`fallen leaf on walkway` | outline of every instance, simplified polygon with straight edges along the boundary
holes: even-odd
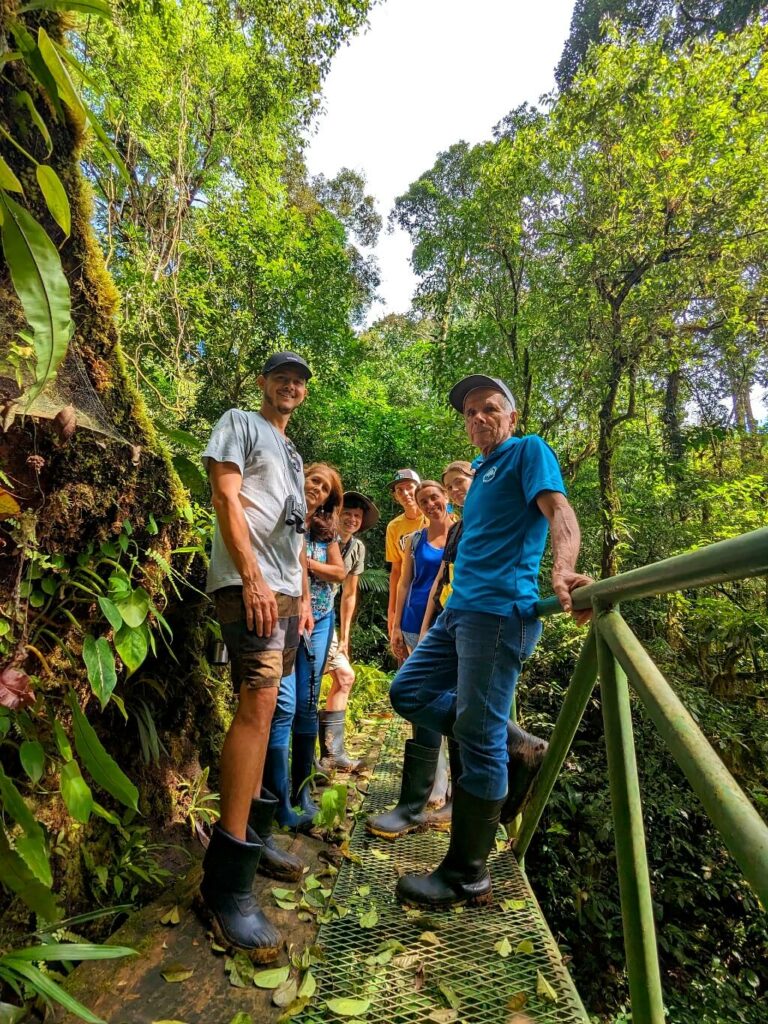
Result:
[[[234,987],[244,988],[251,984],[255,969],[252,961],[243,952],[237,952],[234,957],[228,957],[225,961],[225,971],[229,976],[230,984]]]
[[[351,1017],[356,1017],[366,1013],[370,1007],[370,1000],[366,999],[342,998],[331,999],[326,1001],[326,1006],[331,1012],[340,1016]]]
[[[299,905],[295,902],[275,898],[276,905],[281,909],[287,911],[293,911],[297,909]]]
[[[161,971],[161,975],[166,982],[171,983],[179,983],[188,980],[194,973],[194,969],[191,969],[178,962],[174,962]]]
[[[528,999],[528,995],[524,992],[521,991],[514,994],[507,999],[507,1010],[516,1011],[523,1009],[527,1003]]]
[[[173,906],[169,911],[160,918],[160,923],[164,925],[178,925],[180,922],[180,911],[178,906]]]
[[[320,888],[321,884],[313,874],[309,874],[304,880],[303,887],[304,885],[305,890],[309,891],[313,889]]]
[[[441,993],[447,1002],[449,1007],[456,1010],[459,1010],[461,1004],[458,996],[454,990],[450,986],[445,983],[439,982],[438,987]]]
[[[465,910],[465,906],[455,906],[451,908],[453,913],[456,914],[463,914]]]
[[[376,948],[375,952],[378,954],[387,951],[391,951],[394,953],[406,952],[406,948],[398,939],[389,939],[384,941]]]
[[[515,954],[532,954],[534,951],[534,945],[531,939],[525,939],[519,943],[515,950]]]
[[[296,895],[293,890],[282,888],[272,888],[271,891],[272,895],[278,900],[294,900]]]
[[[244,1011],[239,1011],[231,1020],[228,1024],[255,1024],[252,1015]]]
[[[428,1020],[433,1021],[437,1024],[450,1024],[458,1019],[458,1011],[454,1009],[436,1009],[429,1013]]]
[[[362,885],[357,888],[356,893],[361,897],[369,896],[371,889],[370,885]]]
[[[494,945],[494,949],[503,959],[509,956],[512,950],[511,944],[506,936],[505,936]]]
[[[308,997],[299,997],[290,1004],[277,1019],[277,1024],[283,1024],[299,1014],[305,1009],[309,1001]]]
[[[550,1002],[554,1003],[558,1002],[558,998],[557,993],[540,971],[537,971],[537,980],[536,995]]]
[[[255,972],[253,976],[253,982],[257,987],[265,989],[275,989],[287,980],[290,973],[290,964],[282,967]]]
[[[312,973],[308,969],[298,989],[298,996],[311,999],[315,992],[317,987],[316,981]]]
[[[289,978],[275,989],[272,996],[272,1001],[274,1005],[280,1008],[284,1008],[293,1003],[297,996],[297,983],[295,978]]]
[[[411,968],[421,964],[421,955],[416,953],[406,953],[401,955],[394,957],[392,961],[393,966],[405,969]]]
[[[527,900],[523,899],[505,899],[500,902],[501,911],[518,911],[526,908],[527,904]]]
[[[370,908],[368,911],[359,916],[358,920],[361,928],[374,928],[378,922],[379,918],[376,908]]]
[[[297,914],[297,919],[303,922],[308,922],[313,919],[311,914],[305,911],[302,911]]]
[[[372,847],[369,851],[375,859],[382,861],[386,861],[390,859],[390,855],[382,851],[376,849]]]
[[[419,941],[425,944],[436,946],[442,945],[439,939],[433,931],[424,931],[419,937]]]

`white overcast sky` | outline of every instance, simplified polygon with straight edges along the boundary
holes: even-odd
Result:
[[[491,137],[492,127],[511,109],[526,101],[534,103],[554,86],[554,70],[570,27],[573,0],[539,0],[531,5],[523,0],[385,0],[371,11],[369,28],[336,54],[322,93],[325,112],[318,118],[307,154],[309,173],[333,176],[342,166],[362,170],[385,218],[397,196],[434,163],[437,154],[462,138],[472,144]],[[371,321],[389,312],[407,312],[416,282],[409,265],[410,247],[408,236],[398,229],[394,234],[383,233],[377,250],[382,280],[379,292],[383,301],[372,308]]]

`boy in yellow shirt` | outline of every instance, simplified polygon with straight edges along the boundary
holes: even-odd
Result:
[[[404,468],[397,470],[389,485],[394,501],[403,508],[403,512],[390,521],[386,528],[385,547],[385,560],[390,566],[389,595],[387,622],[387,631],[391,644],[397,592],[403,561],[403,538],[428,525],[428,521],[419,508],[415,499],[416,488],[421,481],[419,475],[411,468]]]

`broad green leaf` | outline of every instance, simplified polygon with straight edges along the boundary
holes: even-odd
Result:
[[[38,30],[38,47],[41,55],[56,84],[59,95],[69,109],[80,128],[84,128],[87,120],[87,113],[83,101],[54,45],[42,25]]]
[[[103,788],[119,801],[134,810],[138,810],[138,791],[104,748],[92,727],[85,717],[74,695],[70,693],[69,704],[73,713],[73,725],[75,746],[83,765],[97,784]]]
[[[0,765],[0,795],[4,809],[21,827],[25,835],[15,840],[15,849],[30,870],[41,883],[49,888],[52,884],[52,876],[42,828],[12,781]]]
[[[11,954],[13,958],[30,961],[85,961],[114,959],[133,955],[137,955],[135,950],[128,947],[86,943],[52,943],[52,944],[32,946],[21,949],[14,949]]]
[[[130,676],[139,668],[146,658],[148,651],[148,638],[145,624],[137,628],[132,628],[127,623],[114,635],[114,645]]]
[[[494,945],[494,950],[503,958],[507,958],[510,954],[512,950],[511,944],[506,936],[505,936]]]
[[[235,1015],[229,1022],[229,1024],[255,1024],[252,1015],[244,1011],[239,1011]]]
[[[19,193],[23,193],[23,188],[15,173],[2,156],[0,156],[0,188]]]
[[[59,119],[63,118],[63,113],[58,90],[55,80],[48,69],[34,38],[20,20],[12,19],[9,24],[10,31],[13,35],[19,50],[23,55],[26,66],[32,75],[45,91]]]
[[[115,602],[125,624],[132,628],[137,628],[145,621],[150,605],[149,593],[142,587],[138,587],[127,596]]]
[[[518,944],[515,950],[515,954],[532,954],[534,951],[534,945],[531,939],[525,939]]]
[[[202,446],[200,438],[182,429],[169,427],[161,422],[157,422],[155,426],[162,434],[180,446],[193,453],[197,453],[201,450]]]
[[[123,624],[123,619],[116,605],[108,598],[101,596],[98,599],[99,607],[107,620],[115,631],[119,630]]]
[[[59,1003],[70,1012],[75,1014],[90,1024],[105,1024],[105,1022],[67,992],[60,986],[33,964],[7,955],[4,962],[28,980],[36,991]]]
[[[17,94],[16,98],[18,102],[26,108],[33,122],[38,129],[46,144],[47,148],[47,156],[50,156],[53,148],[53,143],[48,128],[36,107],[29,92],[25,90],[20,90]]]
[[[69,236],[71,229],[71,214],[69,201],[61,181],[53,168],[45,164],[38,164],[36,168],[36,177],[50,213],[65,235]]]
[[[102,709],[106,706],[117,682],[114,658],[108,642],[105,637],[94,638],[90,633],[84,638],[82,654],[86,666],[88,679],[94,694],[99,699]]]
[[[177,454],[172,457],[173,465],[179,477],[184,485],[194,494],[204,494],[207,490],[207,481],[198,467],[185,455]]]
[[[360,915],[358,919],[361,928],[371,928],[375,927],[379,919],[378,912],[374,906],[367,911]]]
[[[5,1002],[0,1002],[0,1024],[19,1024],[27,1015],[27,1008],[23,1006],[19,1007]]]
[[[97,116],[88,108],[86,111],[92,129],[105,153],[113,163],[120,175],[127,183],[131,180],[126,166],[114,143],[109,138],[106,133]]]
[[[353,1017],[359,1017],[368,1012],[370,1006],[370,999],[340,998],[326,1000],[326,1007],[332,1012],[340,1016]]]
[[[76,761],[70,760],[63,765],[60,772],[60,789],[62,797],[69,813],[76,820],[84,824],[88,822],[94,807],[92,792],[82,775],[80,768]]]
[[[61,918],[61,911],[52,892],[34,877],[17,853],[11,849],[4,832],[0,829],[0,877],[3,885],[19,896],[28,907],[46,921],[52,922]]]
[[[160,923],[166,925],[174,926],[180,924],[180,911],[178,906],[174,905],[171,909],[161,916]]]
[[[297,993],[298,997],[303,998],[311,999],[317,988],[317,984],[312,972],[308,970],[305,974],[299,987]]]
[[[73,759],[73,752],[69,740],[62,726],[58,720],[53,720],[53,730],[56,743],[59,752],[66,762]]]
[[[537,976],[536,995],[549,1002],[558,1003],[558,996],[555,990],[540,971],[537,971]]]
[[[290,973],[290,965],[282,967],[259,971],[253,974],[253,982],[256,987],[267,989],[275,989],[286,981]]]
[[[19,13],[24,13],[35,10],[64,11],[68,10],[75,11],[89,15],[104,17],[108,19],[112,19],[112,13],[109,4],[102,0],[32,0],[19,9]]]
[[[457,1010],[452,1008],[443,1008],[431,1011],[428,1015],[427,1019],[438,1024],[451,1024],[458,1019],[459,1014]]]
[[[8,196],[0,191],[0,203],[4,216],[0,231],[4,253],[15,291],[19,298],[27,321],[31,329],[36,360],[35,381],[25,397],[29,405],[54,375],[65,354],[74,329],[71,317],[71,305],[69,287],[63,272],[58,252],[52,242],[39,223],[28,212]]]
[[[19,754],[22,765],[25,771],[33,783],[37,783],[42,776],[44,768],[45,758],[44,747],[37,741],[24,740],[19,749]]]
[[[441,945],[440,940],[434,932],[430,931],[425,931],[419,935],[419,941],[425,944],[435,946]]]
[[[444,997],[449,1007],[456,1010],[460,1010],[461,1003],[459,998],[455,991],[447,984],[439,981],[438,986],[441,993]]]

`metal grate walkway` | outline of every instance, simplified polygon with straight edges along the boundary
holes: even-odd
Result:
[[[326,958],[313,970],[318,984],[318,993],[296,1022],[349,1021],[349,1017],[335,1017],[325,1001],[344,997],[369,1003],[356,1014],[368,1024],[416,1024],[422,1022],[469,1024],[588,1024],[588,1018],[526,878],[510,850],[493,853],[490,863],[495,898],[493,906],[424,914],[405,910],[393,897],[397,877],[404,872],[429,870],[444,856],[449,836],[434,831],[413,834],[391,842],[367,834],[363,816],[356,824],[350,840],[350,852],[361,860],[344,860],[332,896],[344,916],[321,926],[317,940]],[[396,720],[389,730],[363,806],[364,816],[386,809],[399,795],[404,723]],[[385,947],[394,941],[403,948]]]

